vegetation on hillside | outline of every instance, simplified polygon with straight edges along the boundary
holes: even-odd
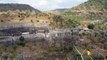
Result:
[[[79,5],[79,6],[72,8],[74,10],[90,10],[101,11],[105,11],[106,13],[107,9],[107,1],[105,0],[88,0],[88,1],[84,3]]]
[[[105,29],[107,27],[104,27],[107,19],[106,15],[107,17],[107,11],[106,13],[107,9],[107,5],[106,7],[107,3],[107,1],[105,0],[88,0],[88,1],[82,4],[81,4],[78,6],[72,8],[64,11],[60,13],[62,14],[60,15],[64,15],[62,16],[66,19],[65,20],[69,21],[69,19],[71,19],[75,21],[75,20],[80,21],[81,21],[81,24],[79,26],[81,25],[83,27],[88,27],[89,24],[96,24],[94,25],[98,28],[96,29],[101,29],[97,27],[99,24],[100,28],[102,25]],[[69,24],[68,25],[69,27]]]

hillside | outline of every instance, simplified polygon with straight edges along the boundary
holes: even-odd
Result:
[[[61,16],[62,14],[67,21],[67,19],[70,20],[68,19],[74,20],[81,21],[81,25],[85,26],[85,27],[89,24],[105,25],[106,25],[107,17],[107,0],[88,0],[88,1],[81,4],[77,6],[70,9],[66,10],[62,12],[61,11]],[[80,26],[80,23],[79,24]]]
[[[59,9],[51,10],[57,12],[62,12],[68,9],[66,8],[61,8],[63,9]]]
[[[40,11],[34,8],[29,5],[25,4],[0,4],[0,11],[4,11],[13,10],[21,10],[19,11],[28,10],[37,12],[41,12]]]
[[[66,14],[66,15],[80,15],[83,16],[84,13],[85,15],[91,15],[87,17],[93,18],[93,19],[90,20],[94,20],[95,16],[98,18],[99,18],[98,16],[100,16],[100,19],[103,16],[107,15],[107,1],[106,0],[88,0],[88,1],[82,4],[79,5],[79,6],[74,7],[65,11],[64,11],[64,14]],[[67,12],[68,14],[66,14]],[[103,15],[101,16],[101,15]],[[93,17],[94,17],[94,18]]]
[[[17,26],[15,27],[20,26],[24,26],[22,25],[27,26],[33,26],[31,25],[35,26],[34,25],[42,26],[40,25],[45,25],[49,24],[50,18],[51,18],[48,14],[42,13],[37,13],[32,15],[32,12],[26,11],[20,12],[22,11],[10,11],[6,12],[0,12],[0,27],[3,26],[7,26],[8,27],[15,26],[13,27]]]
[[[79,6],[72,8],[74,10],[92,10],[103,11],[107,11],[107,0],[88,0],[88,1],[84,3],[79,5]]]
[[[15,27],[26,26],[35,26],[33,25],[39,26],[44,25],[42,26],[47,25],[48,25],[50,21],[51,16],[49,16],[49,14],[44,13],[34,8],[29,5],[25,4],[0,4],[0,29],[3,28]]]

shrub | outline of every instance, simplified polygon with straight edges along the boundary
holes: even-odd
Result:
[[[88,27],[90,29],[94,29],[95,25],[93,24],[89,24]]]
[[[25,39],[22,35],[21,38],[20,36],[17,44],[21,46],[25,46]]]

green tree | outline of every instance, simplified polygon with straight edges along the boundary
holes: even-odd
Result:
[[[18,45],[23,46],[25,46],[25,39],[22,35],[21,37],[19,37]]]
[[[95,25],[93,24],[89,24],[88,27],[90,29],[94,29]]]

